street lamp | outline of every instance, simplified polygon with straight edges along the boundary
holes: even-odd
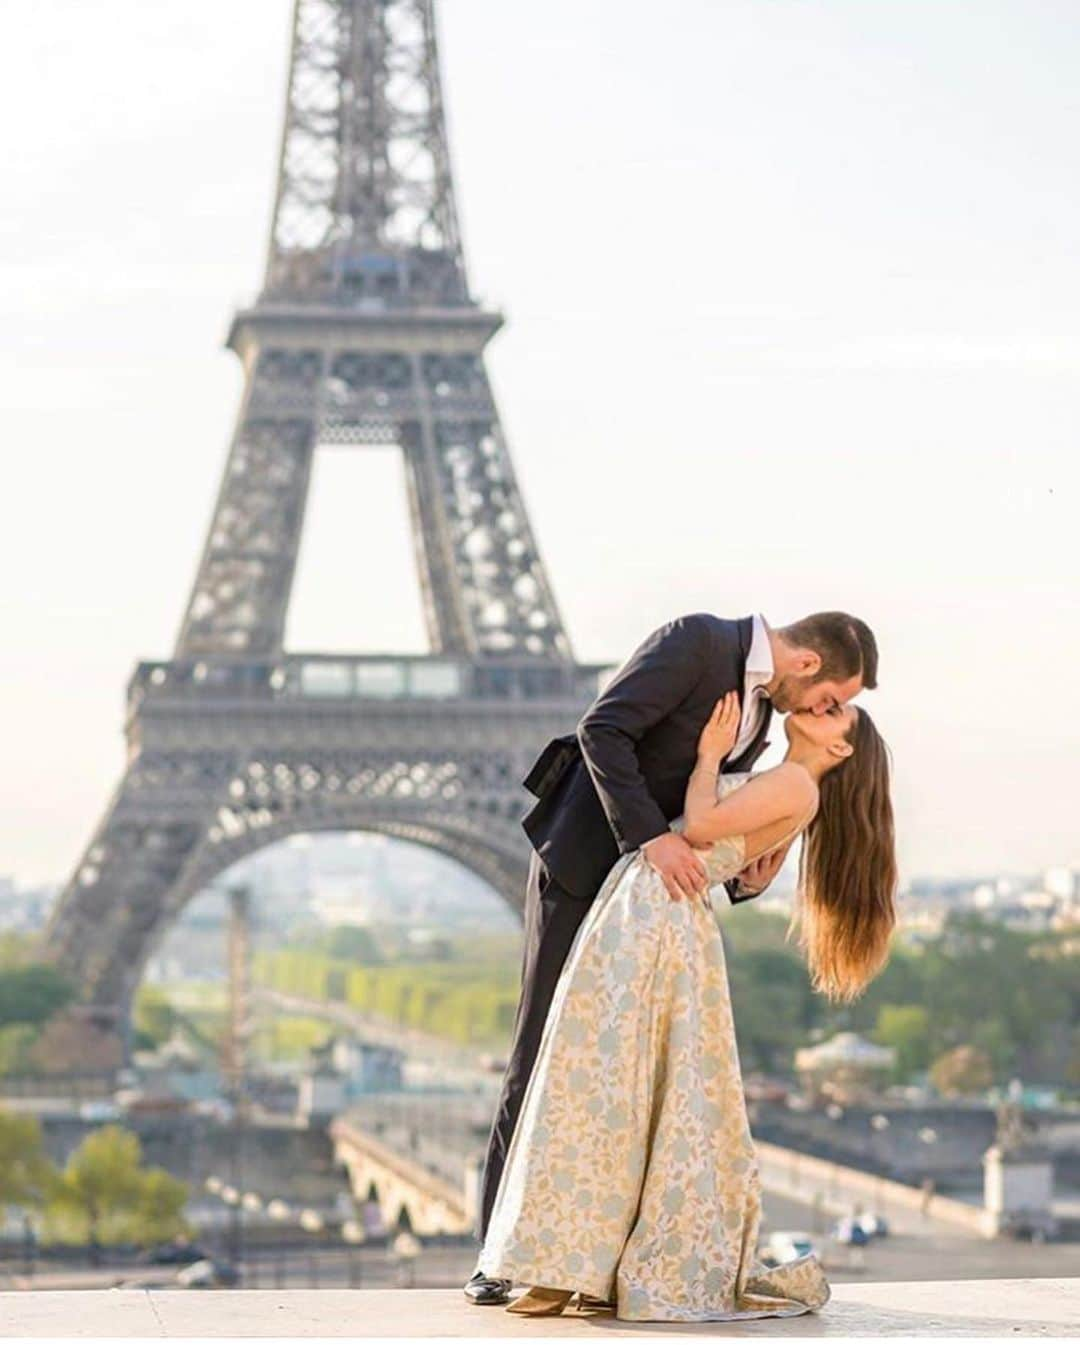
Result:
[[[882,1113],[876,1113],[870,1117],[870,1125],[875,1133],[882,1135],[889,1129],[890,1123],[889,1118]],[[880,1217],[883,1212],[882,1190],[883,1180],[883,1172],[879,1169],[876,1177],[874,1198],[875,1204],[875,1214]],[[885,1160],[879,1157],[878,1162],[884,1167]]]
[[[923,1180],[922,1184],[923,1197],[921,1207],[921,1212],[924,1218],[928,1216],[930,1203],[935,1191],[935,1183],[933,1177],[926,1175]],[[930,1145],[937,1141],[938,1135],[936,1130],[930,1126],[923,1126],[917,1132],[917,1137],[923,1144]]]
[[[266,1215],[276,1223],[284,1223],[291,1219],[293,1215],[292,1207],[285,1200],[278,1198],[273,1198],[266,1204]],[[284,1240],[279,1240],[279,1254],[275,1262],[275,1287],[282,1288],[286,1277],[285,1273],[286,1245]]]
[[[220,1198],[229,1207],[228,1238],[228,1260],[233,1269],[238,1269],[241,1251],[242,1230],[241,1195],[235,1186],[225,1185],[220,1193]]]
[[[838,1122],[844,1117],[844,1108],[836,1102],[832,1102],[825,1107],[825,1114],[831,1121]],[[831,1165],[830,1180],[830,1194],[835,1201],[837,1193],[837,1163],[834,1157]]]
[[[415,1268],[416,1262],[422,1251],[422,1246],[418,1238],[410,1231],[404,1228],[394,1237],[392,1245],[392,1253],[398,1264],[398,1286],[412,1288],[415,1284]]]
[[[325,1227],[325,1222],[322,1216],[314,1209],[308,1208],[301,1211],[298,1222],[300,1227],[316,1236],[320,1235]],[[317,1245],[309,1253],[309,1276],[312,1287],[319,1288],[319,1279]]]
[[[361,1280],[359,1259],[357,1255],[357,1248],[366,1243],[366,1235],[362,1223],[355,1219],[349,1219],[342,1224],[341,1231],[342,1237],[348,1248],[348,1272],[350,1288],[359,1287]]]

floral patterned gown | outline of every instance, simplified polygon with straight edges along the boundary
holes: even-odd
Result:
[[[493,1208],[477,1268],[519,1283],[571,1289],[615,1301],[618,1318],[645,1321],[716,1321],[801,1314],[821,1307],[831,1294],[820,1263],[812,1253],[771,1269],[755,1259],[761,1218],[761,1181],[746,1110],[722,942],[714,907],[719,898],[674,901],[639,849],[619,858],[579,927],[556,990]],[[745,837],[718,840],[704,856],[713,888],[745,867]],[[739,787],[751,777],[747,773],[718,776],[718,798]]]

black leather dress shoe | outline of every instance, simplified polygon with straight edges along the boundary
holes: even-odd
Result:
[[[463,1292],[469,1301],[482,1305],[498,1305],[508,1302],[513,1281],[506,1279],[488,1276],[477,1270],[464,1285]]]

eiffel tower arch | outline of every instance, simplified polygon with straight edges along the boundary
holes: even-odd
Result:
[[[488,880],[512,906],[520,901],[529,847],[518,823],[529,798],[518,783],[545,739],[571,727],[596,690],[599,668],[576,663],[521,498],[484,364],[484,349],[503,319],[470,298],[451,175],[438,62],[433,0],[296,0],[281,152],[263,288],[254,305],[235,314],[226,343],[242,361],[245,382],[238,418],[197,572],[171,659],[138,663],[128,686],[125,772],[59,900],[47,934],[48,949],[80,986],[83,1011],[105,1028],[120,1029],[149,953],[189,900],[230,863],[290,833],[332,829],[369,830],[422,843],[452,856]],[[396,446],[403,456],[412,536],[430,653],[420,656],[286,652],[283,636],[314,454],[319,445]]]

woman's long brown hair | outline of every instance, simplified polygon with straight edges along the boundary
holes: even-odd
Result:
[[[821,777],[819,809],[804,835],[799,867],[799,895],[786,934],[798,931],[798,944],[805,953],[813,988],[833,1001],[852,1002],[885,965],[896,920],[897,871],[888,749],[867,712],[858,706],[858,716],[848,735],[855,752]]]

